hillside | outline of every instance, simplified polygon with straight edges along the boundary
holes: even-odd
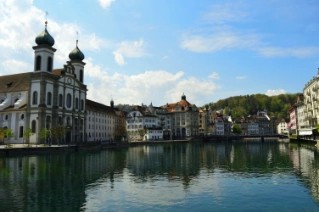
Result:
[[[224,109],[224,114],[228,114],[232,116],[234,121],[242,117],[246,117],[249,115],[255,115],[258,110],[267,110],[269,116],[274,118],[278,120],[285,119],[286,121],[289,120],[289,108],[296,102],[298,94],[283,94],[275,96],[269,96],[262,94],[253,94],[255,95],[236,96],[227,98],[227,99],[220,100],[214,103],[206,104],[214,110]]]

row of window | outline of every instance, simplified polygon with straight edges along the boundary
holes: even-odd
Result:
[[[77,111],[80,107],[80,110],[84,110],[84,102],[83,98],[79,103],[79,99],[77,96],[75,99],[75,109],[77,109]],[[32,95],[32,104],[34,105],[38,105],[38,92],[36,91],[34,91]],[[67,108],[71,108],[72,104],[72,95],[68,93],[67,96],[66,102],[66,106]],[[50,92],[47,93],[46,104],[49,106],[53,105],[52,104],[52,93]],[[59,99],[58,103],[59,107],[63,107],[63,95],[61,94],[59,94]]]
[[[40,71],[41,69],[42,58],[39,54],[36,58],[36,62],[35,65],[36,65],[35,69],[36,71]],[[48,60],[47,65],[47,70],[48,72],[52,72],[53,62],[52,57],[49,56],[47,62]]]

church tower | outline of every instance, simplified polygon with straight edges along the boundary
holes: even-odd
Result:
[[[76,76],[76,79],[80,81],[83,85],[84,81],[84,67],[85,63],[83,61],[85,57],[84,55],[78,47],[78,40],[76,40],[76,47],[70,52],[69,56],[71,64],[74,66],[74,72]]]
[[[57,50],[51,46],[53,46],[55,42],[53,37],[51,36],[47,30],[47,21],[45,21],[45,29],[35,38],[36,46],[33,46],[34,52],[34,70],[35,72],[39,71],[46,72],[52,72],[53,68],[54,60],[54,52]]]

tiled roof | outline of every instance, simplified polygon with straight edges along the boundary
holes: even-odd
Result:
[[[172,103],[168,104],[168,103],[164,106],[162,106],[166,109],[167,109],[168,112],[175,112],[176,110],[176,108],[177,106],[185,109],[184,111],[185,111],[189,110],[185,108],[191,108],[193,105],[186,100],[180,100],[180,101],[176,103]],[[183,113],[183,110],[182,111]]]
[[[30,86],[30,82],[31,76],[33,72],[26,72],[28,73],[24,73],[11,75],[0,76],[0,93],[12,92],[23,91],[29,90]]]
[[[97,102],[91,101],[93,100],[86,99],[86,102],[87,108],[91,110],[104,112],[115,113],[114,109],[111,107]]]

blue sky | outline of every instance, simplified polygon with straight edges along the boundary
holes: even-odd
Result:
[[[77,37],[76,32],[79,33],[79,47],[85,55],[85,82],[88,87],[88,98],[108,105],[112,98],[116,104],[151,104],[158,106],[178,101],[183,93],[187,96],[187,100],[198,106],[232,96],[260,93],[269,95],[302,92],[304,86],[313,76],[317,75],[319,64],[319,0],[202,0],[198,1],[190,0],[59,0],[52,1],[44,0],[0,0],[0,75],[33,71],[33,49],[35,37],[44,29],[45,11],[48,12],[48,30],[55,40],[56,51],[54,68],[61,68],[68,59],[69,52],[74,48]]]

